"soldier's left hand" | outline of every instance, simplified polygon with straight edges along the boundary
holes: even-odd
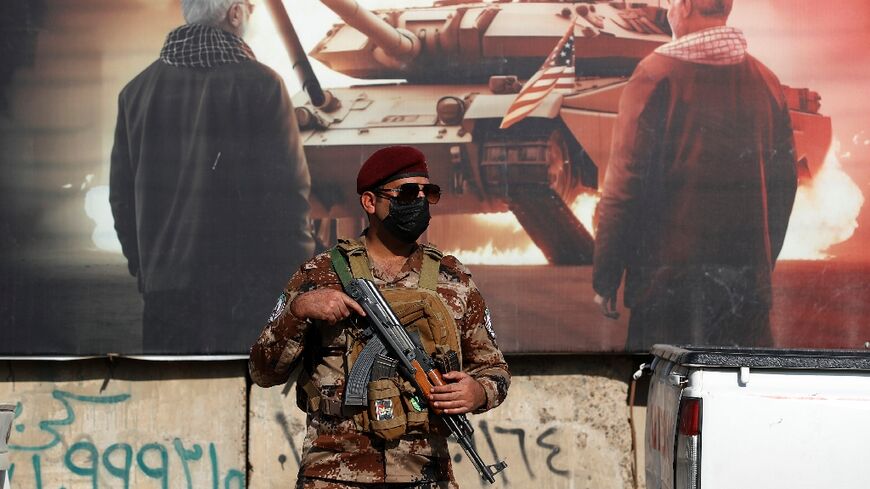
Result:
[[[453,371],[443,374],[443,378],[450,382],[443,386],[433,386],[431,400],[435,408],[442,409],[448,414],[460,414],[470,412],[482,406],[486,401],[486,395],[482,385],[465,372],[457,371]]]

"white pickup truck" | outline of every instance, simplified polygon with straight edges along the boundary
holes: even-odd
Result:
[[[870,489],[870,351],[788,350],[724,348],[681,348],[668,345],[655,345],[652,350],[654,361],[644,368],[652,373],[647,406],[645,445],[646,486],[650,489],[696,489],[803,488]]]

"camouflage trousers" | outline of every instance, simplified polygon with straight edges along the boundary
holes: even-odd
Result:
[[[404,483],[392,483],[376,484],[358,483],[350,481],[343,481],[305,477],[299,477],[296,485],[296,489],[458,489],[457,485],[449,481],[427,481]]]

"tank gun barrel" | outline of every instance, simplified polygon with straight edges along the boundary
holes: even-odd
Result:
[[[316,107],[328,110],[335,103],[329,91],[324,92],[311,66],[293,25],[281,0],[266,0],[267,6],[276,25],[277,30],[284,44],[290,58],[293,70],[301,84],[303,90],[307,93],[312,104]]]
[[[324,5],[340,16],[346,24],[356,29],[371,39],[378,48],[391,59],[382,59],[376,52],[376,57],[385,64],[401,64],[410,60],[417,56],[421,47],[420,40],[412,33],[403,29],[399,29],[391,25],[375,14],[359,5],[356,0],[320,0]]]

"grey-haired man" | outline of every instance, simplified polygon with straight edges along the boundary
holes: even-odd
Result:
[[[182,0],[182,8],[187,23],[169,33],[158,59],[122,89],[111,165],[110,198],[116,229],[132,275],[137,277],[144,301],[144,351],[156,353],[229,353],[245,351],[256,336],[258,326],[269,313],[273,296],[290,274],[312,252],[313,244],[308,228],[310,178],[290,100],[278,74],[259,62],[242,38],[255,7],[249,0]]]

